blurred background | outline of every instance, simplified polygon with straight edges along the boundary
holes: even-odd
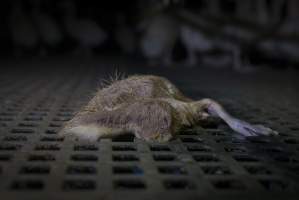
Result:
[[[143,62],[149,66],[174,66],[178,64],[188,67],[195,67],[208,66],[214,68],[223,68],[241,72],[250,72],[263,67],[268,67],[280,69],[291,68],[298,69],[299,57],[299,2],[295,0],[156,0],[138,0],[122,1],[112,0],[106,1],[74,0],[3,0],[0,3],[0,18],[1,22],[0,43],[0,55],[2,60],[30,59],[70,57],[95,58],[121,58]]]

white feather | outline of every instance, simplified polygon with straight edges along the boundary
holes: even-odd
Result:
[[[88,124],[86,125],[82,125],[76,126],[66,131],[68,132],[65,133],[69,133],[73,135],[82,139],[91,140],[89,141],[94,141],[101,137],[109,136],[114,135],[118,135],[125,132],[121,129],[105,127],[100,127],[94,124]]]

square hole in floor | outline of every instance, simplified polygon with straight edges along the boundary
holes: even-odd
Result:
[[[3,161],[3,162],[5,161],[8,162],[6,161],[11,161],[12,157],[12,155],[6,154],[0,154],[0,162]]]
[[[63,183],[63,187],[62,185],[63,190],[68,191],[85,190],[92,190],[96,189],[96,182],[92,180],[65,180]]]
[[[45,144],[41,145],[36,145],[36,148],[35,146],[34,150],[39,151],[59,151],[60,149],[59,145],[55,144]]]
[[[42,190],[44,188],[44,184],[42,180],[29,179],[25,179],[23,180],[19,180],[13,181],[10,187],[13,190]]]
[[[280,191],[285,190],[287,189],[289,185],[286,181],[277,179],[263,179],[259,180],[259,181],[263,187],[267,190],[274,191]]]
[[[254,165],[252,166],[244,166],[244,167],[248,172],[249,173],[253,175],[268,175],[272,174],[272,171],[266,167],[264,166],[256,165],[258,166]]]
[[[231,153],[245,153],[248,151],[243,147],[226,147],[224,148],[226,152]]]
[[[134,140],[135,136],[131,134],[126,134],[128,135],[124,135],[118,136],[112,139],[112,142],[134,142]]]
[[[55,161],[55,159],[54,155],[49,154],[45,154],[43,155],[29,155],[28,160],[29,161],[43,161],[41,162],[48,161]]]
[[[165,189],[170,190],[184,190],[195,189],[195,184],[189,181],[190,180],[182,179],[168,179],[163,181],[163,186],[164,184]]]
[[[258,162],[259,160],[257,157],[249,155],[243,154],[239,154],[241,155],[234,155],[233,157],[236,161],[241,162]]]
[[[22,174],[33,174],[37,175],[48,174],[50,173],[50,167],[48,166],[24,166],[20,169],[19,173]]]
[[[98,149],[99,148],[95,145],[75,145],[74,147],[74,151],[97,151]]]
[[[76,155],[71,155],[71,160],[76,161],[92,161],[94,162],[98,160],[98,157],[96,155],[86,154],[74,154]]]
[[[185,175],[187,174],[187,170],[184,167],[180,166],[158,166],[157,169],[158,167],[158,172],[162,174],[175,175]]]
[[[137,179],[118,179],[120,180],[115,180],[113,183],[115,189],[129,190],[144,189],[146,188],[146,186],[144,182],[144,181]]]
[[[186,145],[187,150],[191,152],[210,152],[212,151],[211,147],[210,147],[206,145]]]
[[[232,174],[232,172],[228,167],[224,166],[201,166],[201,168],[204,173],[204,174],[209,175],[228,175]]]
[[[45,142],[61,142],[65,139],[62,137],[42,137],[40,140],[40,141]]]
[[[25,136],[8,136],[4,137],[3,141],[4,139],[4,141],[15,142],[23,141],[27,141],[27,137]]]
[[[181,138],[180,138],[183,143],[201,143],[204,141],[200,138],[187,137],[183,137]]]
[[[213,186],[217,189],[224,190],[242,190],[246,189],[246,187],[243,182],[242,182],[238,180],[234,180],[228,179],[230,180],[213,180],[212,182]]]
[[[112,154],[112,159],[113,161],[122,162],[137,161],[139,161],[139,159],[136,155],[132,154],[114,154],[113,156]]]
[[[113,151],[136,151],[137,150],[135,146],[129,145],[113,145],[112,148]]]
[[[16,128],[15,128],[11,130],[11,133],[18,134],[30,134],[34,133],[34,130],[32,129]]]
[[[141,175],[143,174],[143,170],[140,167],[136,166],[113,166],[113,168],[112,169],[114,174],[122,174],[131,175],[129,174],[134,175]]]
[[[91,166],[86,166],[76,165],[72,165],[67,167],[66,172],[68,174],[76,175],[77,174],[95,174],[97,173],[97,169],[95,167]]]
[[[205,154],[203,155],[193,155],[193,159],[198,162],[218,162],[221,160],[215,155]]]
[[[154,154],[153,157],[154,160],[157,161],[174,161],[176,160],[176,156],[175,155],[167,154]]]
[[[15,151],[21,149],[22,145],[16,144],[0,144],[0,151]]]
[[[166,145],[151,145],[150,148],[151,151],[171,151],[170,147]]]

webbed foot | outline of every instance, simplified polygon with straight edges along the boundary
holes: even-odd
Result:
[[[272,135],[276,135],[280,134],[276,131],[272,129],[259,124],[257,125],[253,125],[241,120],[235,119],[229,124],[232,129],[241,134],[245,136],[254,136],[267,135],[265,136]]]

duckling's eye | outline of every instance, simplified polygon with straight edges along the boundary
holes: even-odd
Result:
[[[164,120],[163,118],[164,124],[168,124],[168,122],[167,118],[164,118]]]
[[[168,128],[168,122],[167,118],[163,118],[163,122],[161,128],[162,129],[164,130]]]

